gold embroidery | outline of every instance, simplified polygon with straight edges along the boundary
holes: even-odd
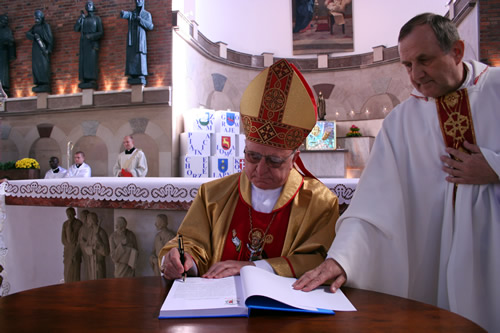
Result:
[[[457,150],[465,140],[465,134],[469,129],[470,126],[468,117],[462,115],[458,112],[454,112],[448,113],[448,119],[444,122],[443,126],[446,134],[447,135],[453,138],[453,147]]]
[[[447,105],[449,108],[455,107],[458,102],[459,98],[459,96],[457,92],[454,92],[449,94],[444,97],[444,101]]]

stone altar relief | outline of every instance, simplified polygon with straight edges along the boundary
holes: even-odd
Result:
[[[115,230],[109,238],[111,258],[114,264],[114,278],[130,277],[134,277],[137,263],[138,255],[139,254],[137,242],[135,234],[127,228],[127,221],[122,215],[115,220]]]
[[[176,233],[168,228],[168,217],[164,214],[159,214],[156,216],[155,225],[158,231],[154,238],[153,251],[150,257],[150,263],[152,268],[155,275],[159,276],[161,273],[159,268],[158,255],[163,246],[169,241],[174,238]]]
[[[95,212],[90,212],[87,217],[86,222],[80,229],[78,240],[83,255],[82,256],[85,266],[86,275],[89,280],[93,280],[106,278],[106,256],[109,256],[110,252],[108,236],[105,230],[100,226],[101,222]]]
[[[66,283],[80,281],[80,271],[82,258],[81,251],[78,240],[79,233],[83,222],[76,218],[76,213],[74,208],[71,207],[66,209],[67,220],[63,224],[61,238],[61,240],[64,246],[63,256],[64,270],[64,282]]]

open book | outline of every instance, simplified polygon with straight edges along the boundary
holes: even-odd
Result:
[[[219,279],[207,279],[195,277],[187,278],[185,282],[181,280],[175,280],[160,310],[159,318],[213,317],[249,316],[251,308],[285,311],[305,312],[327,314],[334,314],[334,311],[357,311],[340,289],[335,293],[331,293],[328,287],[321,287],[309,292],[293,290],[292,285],[297,279],[279,276],[253,266],[244,266],[240,272],[240,276],[235,276]]]

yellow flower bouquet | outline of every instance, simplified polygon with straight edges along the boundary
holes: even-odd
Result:
[[[18,169],[40,169],[40,165],[39,164],[35,159],[31,158],[24,158],[20,160],[18,160],[15,164],[15,168]]]

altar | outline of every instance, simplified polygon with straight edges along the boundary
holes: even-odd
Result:
[[[157,214],[167,214],[170,229],[175,233],[198,191],[200,185],[214,179],[210,178],[150,177],[138,178],[93,177],[92,178],[17,180],[0,183],[0,264],[5,268],[1,274],[4,280],[0,290],[0,295],[5,295],[24,290],[63,282],[63,246],[61,242],[62,223],[67,219],[65,211],[67,207],[74,207],[79,215],[84,208],[98,214],[100,226],[110,235],[113,231],[115,218],[122,216],[128,221],[127,228],[135,233],[139,249],[139,253],[136,270],[136,276],[152,276],[153,272],[149,262],[156,232],[155,219]],[[319,179],[337,195],[342,209],[346,208],[353,196],[358,179],[334,178]],[[107,257],[107,277],[113,277],[113,265],[111,259]]]

